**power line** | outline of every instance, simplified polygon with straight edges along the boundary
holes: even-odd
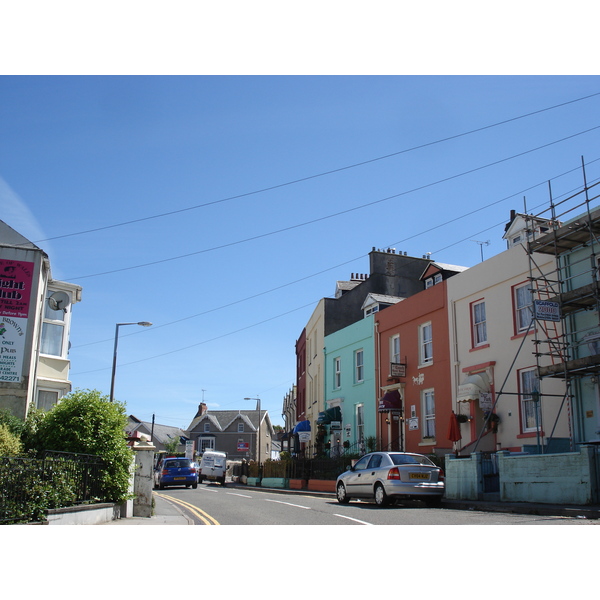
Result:
[[[168,326],[194,318],[198,317],[239,304],[290,286],[296,284],[364,258],[367,255],[362,255],[312,274],[258,293],[248,297],[227,304],[223,304],[205,311],[163,324],[154,326],[153,330]],[[385,244],[384,247],[392,247],[450,224],[508,200],[516,196],[521,196],[525,193],[539,186],[548,183],[545,181],[532,185],[525,189],[488,204],[475,210],[466,213],[458,217],[437,225],[396,242],[389,244]],[[497,227],[504,225],[505,221],[504,221],[495,224],[455,242],[433,252],[435,254],[468,240],[475,235],[487,232]],[[112,338],[73,346],[74,349],[106,342],[112,341]],[[273,319],[268,319],[257,324],[251,325],[245,328],[214,338],[215,340],[266,322]],[[580,166],[555,176],[552,180],[557,179],[580,169]],[[128,334],[123,334],[123,337],[147,332],[149,330],[138,330]],[[282,316],[306,307],[306,305],[278,316]],[[574,190],[570,190],[555,199],[571,194]],[[531,207],[535,210],[546,203]],[[600,160],[600,159],[595,159],[587,163],[591,164]],[[207,343],[202,341],[200,344]],[[87,373],[97,371],[88,371]]]
[[[548,107],[465,132],[423,144],[385,155],[338,168],[252,191],[176,210],[95,228],[51,237],[35,241],[36,244],[44,242],[87,234],[124,226],[165,217],[190,211],[274,190],[341,172],[425,148],[470,135],[552,110],[598,96],[600,92]]]
[[[523,156],[587,133],[599,129],[599,125],[578,133],[565,137],[499,160],[432,182],[383,198],[315,219],[276,230],[214,247],[146,263],[92,274],[66,278],[71,281],[112,274],[160,264],[214,251],[267,237],[320,222],[359,210],[444,183],[473,173]]]

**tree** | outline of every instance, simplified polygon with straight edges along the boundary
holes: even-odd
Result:
[[[48,450],[97,455],[104,460],[105,466],[102,476],[102,486],[105,492],[105,501],[114,502],[121,502],[127,498],[129,486],[130,469],[133,459],[133,452],[127,445],[124,432],[127,422],[127,417],[124,405],[118,402],[110,402],[108,396],[102,396],[98,390],[78,390],[65,397],[38,421],[36,431],[32,434],[30,444],[38,451]]]

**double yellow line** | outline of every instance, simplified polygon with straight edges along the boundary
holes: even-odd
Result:
[[[181,506],[189,511],[206,525],[221,525],[218,521],[199,508],[189,503],[174,497],[162,494],[157,494],[158,496]]]

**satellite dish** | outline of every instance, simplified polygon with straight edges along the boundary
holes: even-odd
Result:
[[[70,298],[67,293],[62,291],[58,291],[53,293],[48,299],[48,304],[51,309],[56,311],[61,310],[67,311],[66,310],[70,303]]]

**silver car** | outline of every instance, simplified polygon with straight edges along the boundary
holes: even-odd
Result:
[[[337,501],[343,504],[347,503],[353,498],[361,498],[374,499],[377,506],[384,506],[393,500],[406,498],[423,500],[428,506],[439,506],[444,492],[444,472],[428,458],[419,454],[400,452],[375,452],[366,455],[338,477],[336,483]]]

